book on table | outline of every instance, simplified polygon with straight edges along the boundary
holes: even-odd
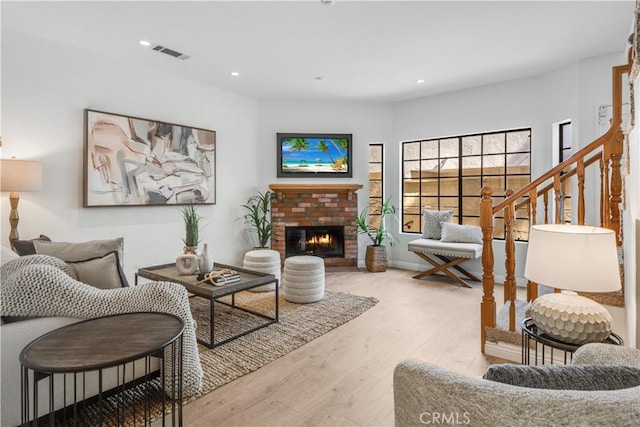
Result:
[[[240,281],[240,276],[238,273],[230,274],[226,273],[214,278],[213,281],[214,283],[218,284],[231,283],[235,282]]]

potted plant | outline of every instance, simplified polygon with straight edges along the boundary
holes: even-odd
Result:
[[[375,272],[385,272],[388,266],[386,248],[383,242],[388,239],[390,245],[393,245],[395,238],[388,230],[385,221],[387,216],[395,217],[396,209],[389,199],[382,203],[380,214],[380,221],[377,227],[373,226],[368,219],[369,211],[369,207],[363,210],[355,220],[359,234],[366,234],[371,240],[372,244],[367,246],[365,260],[365,264],[368,271]]]
[[[197,248],[200,242],[199,232],[200,226],[200,222],[202,218],[197,212],[193,204],[185,206],[181,211],[185,226],[185,237],[182,239],[185,245],[183,250],[185,254],[191,253],[193,254],[197,254]]]
[[[274,192],[268,190],[264,192],[259,192],[249,198],[246,204],[242,205],[246,212],[243,217],[244,221],[252,232],[256,233],[258,240],[258,248],[267,248],[267,245],[272,235],[272,227],[270,214],[271,202],[276,196]]]

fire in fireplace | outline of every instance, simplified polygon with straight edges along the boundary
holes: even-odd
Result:
[[[291,227],[287,226],[285,229],[285,238],[286,242],[285,251],[287,257],[297,255],[312,255],[327,258],[340,257],[344,257],[344,226],[305,226]]]

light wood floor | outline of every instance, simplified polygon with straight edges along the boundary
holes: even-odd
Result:
[[[380,302],[362,315],[256,371],[215,390],[184,407],[184,425],[192,426],[393,426],[392,376],[395,365],[404,358],[415,358],[469,376],[480,377],[491,363],[504,362],[484,355],[480,351],[479,309],[481,298],[481,284],[474,284],[474,289],[462,289],[447,279],[416,280],[411,278],[416,272],[391,269],[384,273],[352,272],[327,272],[326,283],[327,289],[377,298]],[[503,295],[500,287],[495,295]]]

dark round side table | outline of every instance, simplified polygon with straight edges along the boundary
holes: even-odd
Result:
[[[54,330],[34,340],[23,349],[20,355],[22,370],[21,388],[23,425],[37,425],[39,421],[51,425],[62,423],[66,425],[104,425],[106,414],[112,411],[110,416],[119,425],[123,425],[128,417],[143,418],[144,425],[151,424],[151,399],[159,397],[157,387],[154,394],[147,383],[158,376],[151,363],[154,358],[159,360],[161,385],[167,380],[172,385],[168,393],[160,392],[162,401],[162,424],[165,424],[166,397],[171,400],[171,425],[182,425],[182,336],[184,328],[182,320],[170,314],[150,312],[140,312],[114,315],[86,320]],[[39,390],[39,383],[44,379],[48,379],[48,415],[39,420],[39,399],[43,395]],[[125,393],[131,387],[138,387],[145,383],[143,400],[125,398]],[[60,386],[56,387],[56,380],[63,382],[61,398],[64,404],[61,409],[56,410],[56,394],[60,394]],[[93,395],[93,389],[86,390],[89,375],[97,384],[97,394]],[[91,421],[81,418],[91,412]],[[106,386],[109,381],[115,382],[115,387]]]
[[[541,364],[545,364],[546,359],[545,354],[545,348],[549,346],[550,350],[549,360],[552,365],[555,357],[553,356],[554,349],[559,350],[564,352],[564,364],[571,360],[573,354],[581,345],[562,342],[538,330],[537,326],[533,322],[532,318],[528,317],[523,320],[522,325],[522,364],[527,365],[531,364],[531,344],[535,342],[534,365],[538,365],[538,349],[541,345]],[[602,342],[617,345],[624,345],[623,339],[618,335],[612,332],[610,336]]]

